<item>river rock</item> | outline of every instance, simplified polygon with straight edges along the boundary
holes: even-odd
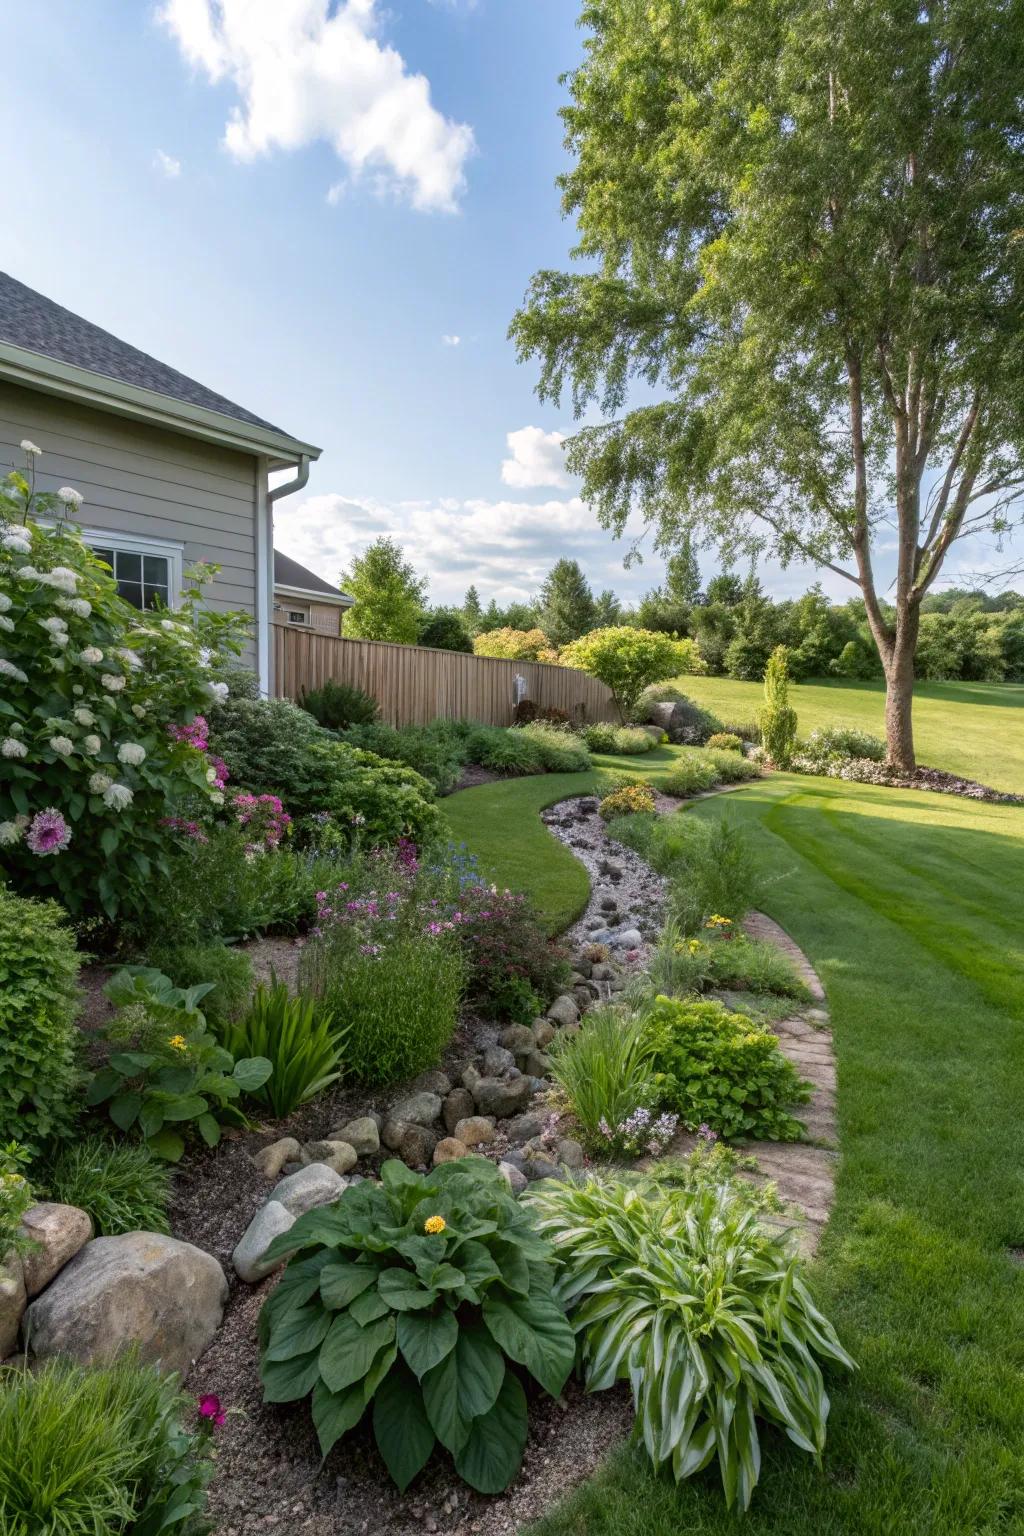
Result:
[[[558,1025],[573,1024],[578,1022],[579,1012],[575,999],[569,994],[563,994],[556,998],[549,1008],[547,1017]]]
[[[86,1366],[110,1360],[132,1345],[142,1360],[184,1374],[209,1345],[220,1323],[228,1293],[228,1282],[216,1258],[192,1245],[166,1235],[141,1231],[90,1240],[27,1309],[23,1326],[28,1346],[39,1358],[60,1354]]]
[[[265,1261],[265,1253],[274,1239],[291,1228],[297,1218],[278,1201],[271,1199],[256,1213],[233,1252],[232,1265],[239,1279],[248,1284],[255,1284],[284,1264],[284,1259],[269,1263]]]
[[[520,1193],[527,1188],[528,1180],[520,1168],[508,1161],[503,1161],[498,1164],[498,1170],[505,1178],[511,1190],[515,1194]]]
[[[639,929],[632,927],[616,930],[612,942],[617,949],[633,949],[641,947],[643,943],[643,937]]]
[[[448,1075],[439,1069],[428,1069],[412,1080],[409,1085],[410,1093],[428,1092],[433,1093],[442,1098],[450,1091],[453,1085]]]
[[[279,1203],[295,1218],[314,1208],[332,1203],[338,1199],[347,1187],[347,1181],[334,1169],[322,1162],[313,1162],[282,1179],[271,1192],[270,1201]]]
[[[378,1118],[368,1115],[353,1120],[329,1133],[327,1140],[348,1143],[359,1157],[371,1155],[377,1153],[380,1147],[380,1123]]]
[[[513,1070],[516,1065],[515,1058],[511,1050],[499,1045],[490,1045],[484,1050],[482,1071],[485,1077],[500,1077]]]
[[[443,1104],[442,1115],[444,1125],[450,1135],[454,1135],[456,1127],[460,1121],[473,1114],[474,1102],[471,1092],[466,1087],[456,1087],[446,1097]]]
[[[20,1324],[25,1311],[27,1299],[21,1259],[12,1253],[0,1266],[0,1361],[14,1352],[16,1346]]]
[[[252,1160],[261,1170],[268,1180],[277,1180],[286,1163],[299,1160],[301,1151],[300,1144],[296,1138],[289,1136],[281,1138],[252,1155]]]
[[[480,1114],[503,1118],[518,1114],[530,1100],[534,1090],[529,1078],[521,1076],[513,1078],[481,1077],[473,1090],[475,1106]]]
[[[30,1208],[22,1217],[22,1230],[36,1245],[22,1255],[22,1267],[26,1295],[30,1300],[42,1291],[93,1235],[93,1219],[84,1211],[71,1205],[43,1202]]]
[[[524,1144],[543,1133],[547,1117],[540,1111],[528,1111],[508,1121],[502,1128],[509,1141],[515,1144]]]
[[[535,1043],[533,1030],[529,1027],[519,1024],[512,1024],[501,1034],[500,1044],[515,1055],[521,1054],[531,1049]]]
[[[561,1138],[556,1145],[556,1152],[559,1163],[570,1169],[578,1169],[583,1167],[585,1163],[585,1155],[583,1146],[576,1140],[572,1138]]]
[[[534,1045],[540,1049],[544,1049],[555,1038],[556,1030],[552,1023],[545,1018],[536,1023],[531,1031]]]
[[[493,1120],[483,1116],[471,1116],[460,1121],[452,1134],[468,1147],[487,1145],[494,1141],[496,1133]]]
[[[401,1121],[421,1126],[429,1127],[441,1116],[442,1098],[434,1091],[422,1090],[407,1097],[392,1107],[388,1117],[389,1121]]]
[[[301,1160],[305,1165],[322,1164],[340,1175],[347,1173],[358,1161],[357,1153],[350,1143],[340,1139],[315,1141],[305,1144],[302,1149]]]
[[[437,1135],[428,1127],[402,1120],[387,1120],[383,1128],[382,1139],[385,1145],[399,1156],[409,1167],[420,1167],[429,1164],[438,1139]]]
[[[551,1065],[550,1057],[540,1050],[534,1049],[523,1058],[523,1069],[524,1073],[538,1080],[543,1080],[549,1076]]]
[[[455,1137],[446,1137],[437,1142],[432,1154],[432,1161],[435,1166],[441,1164],[461,1159],[469,1155],[469,1149],[464,1142]]]

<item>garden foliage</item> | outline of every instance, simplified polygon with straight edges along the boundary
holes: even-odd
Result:
[[[781,768],[787,767],[794,751],[797,728],[797,714],[789,704],[788,687],[788,652],[786,646],[777,646],[769,658],[764,679],[765,704],[758,715],[762,746],[771,762]]]
[[[312,1395],[312,1412],[323,1454],[360,1421],[371,1402],[375,1441],[393,1479],[403,1491],[423,1468],[438,1442],[452,1454],[458,1474],[481,1493],[498,1493],[517,1472],[527,1437],[527,1404],[517,1365],[554,1396],[560,1392],[574,1363],[574,1339],[563,1309],[551,1296],[555,1277],[552,1248],[536,1234],[532,1216],[513,1198],[494,1164],[475,1156],[441,1166],[426,1176],[415,1175],[397,1160],[384,1163],[380,1185],[368,1181],[349,1187],[335,1205],[306,1214],[270,1247],[268,1259],[294,1254],[261,1316],[262,1376],[267,1402],[292,1402]]]
[[[543,631],[538,628],[523,630],[504,627],[477,634],[473,642],[474,653],[478,656],[518,660],[555,663],[558,659],[558,654]]]
[[[623,720],[636,704],[644,689],[683,670],[679,645],[669,635],[623,626],[591,631],[566,647],[560,658],[562,664],[590,673],[609,687]]]
[[[25,1171],[30,1160],[28,1151],[15,1140],[0,1146],[0,1275],[2,1275],[4,1263],[13,1254],[20,1254],[32,1246],[31,1240],[26,1237],[21,1226],[22,1218],[35,1202],[36,1197]]]
[[[645,784],[628,784],[613,790],[602,798],[599,807],[599,813],[603,820],[610,822],[618,818],[655,814],[655,801],[653,791]]]
[[[648,1147],[626,1147],[625,1140],[633,1127],[640,1128],[637,1112],[649,1112],[657,1097],[651,1058],[651,1044],[645,1018],[625,1015],[620,1008],[605,1006],[588,1011],[577,1034],[562,1037],[552,1046],[550,1075],[558,1085],[588,1150],[599,1155],[638,1155]],[[653,1136],[649,1113],[643,1127]],[[676,1125],[666,1129],[669,1138]]]
[[[59,904],[16,897],[0,886],[0,1134],[6,1139],[16,1132],[21,1143],[35,1156],[47,1142],[68,1132],[74,1117],[74,1098],[82,1077],[76,1062],[77,977],[80,963],[73,935]]]
[[[236,1060],[259,1057],[270,1061],[273,1071],[263,1085],[251,1091],[252,1099],[267,1106],[276,1119],[283,1118],[337,1081],[343,1074],[343,1054],[347,1030],[335,1026],[332,1012],[305,995],[291,996],[287,986],[274,978],[271,986],[259,985],[244,1016],[218,1031],[221,1042]]]
[[[336,731],[352,726],[372,725],[377,719],[378,705],[374,696],[355,686],[332,679],[328,680],[318,688],[303,692],[299,700],[300,705],[324,727]]]
[[[87,1134],[64,1143],[44,1172],[48,1198],[86,1210],[93,1220],[96,1235],[111,1236],[134,1231],[169,1232],[167,1210],[170,1194],[170,1177],[167,1164],[142,1143]]]
[[[683,812],[670,816],[641,815],[615,819],[609,826],[609,835],[640,853],[643,858],[670,881],[669,913],[686,935],[699,933],[712,916],[723,916],[737,922],[756,904],[764,885],[751,842],[742,828],[727,815],[706,819]]]

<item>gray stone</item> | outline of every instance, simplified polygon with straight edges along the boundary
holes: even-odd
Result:
[[[592,961],[584,956],[580,955],[575,958],[573,962],[575,971],[585,979],[590,979],[592,971]]]
[[[31,1239],[34,1246],[22,1255],[22,1267],[26,1296],[31,1299],[41,1292],[90,1239],[93,1235],[93,1219],[84,1211],[71,1205],[44,1202],[31,1207],[23,1216],[21,1225],[25,1236]]]
[[[471,1063],[465,1067],[461,1076],[462,1085],[471,1092],[475,1092],[475,1086],[479,1082],[482,1075],[475,1064]]]
[[[438,1069],[430,1069],[418,1075],[409,1085],[410,1092],[416,1094],[423,1092],[430,1092],[443,1098],[451,1089],[453,1085],[448,1076],[442,1071]]]
[[[614,936],[612,928],[607,927],[605,923],[602,923],[592,931],[591,936],[595,944],[598,943],[607,948],[611,943]],[[596,974],[597,967],[595,966],[592,976]]]
[[[435,1091],[423,1090],[409,1096],[393,1106],[388,1117],[388,1121],[401,1121],[422,1126],[429,1127],[441,1116],[442,1099]]]
[[[533,1088],[529,1078],[520,1076],[515,1078],[481,1077],[473,1090],[475,1106],[481,1114],[502,1118],[518,1114],[532,1098]]]
[[[278,1201],[272,1199],[262,1206],[253,1218],[233,1252],[232,1265],[239,1279],[248,1284],[255,1284],[284,1264],[284,1259],[268,1263],[264,1257],[273,1240],[291,1228],[297,1218]]]
[[[22,1265],[20,1258],[12,1254],[0,1266],[0,1361],[15,1351],[19,1329],[27,1301]]]
[[[507,1160],[498,1163],[498,1170],[505,1178],[511,1190],[515,1194],[520,1193],[527,1188],[528,1181],[524,1173],[516,1166]]]
[[[588,984],[584,984],[574,989],[574,995],[576,1002],[581,1014],[585,1013],[591,1006],[594,1000],[594,995],[591,991]]]
[[[558,1164],[545,1157],[537,1156],[528,1158],[522,1164],[522,1172],[528,1182],[536,1182],[546,1178],[557,1179],[561,1177],[561,1170]]]
[[[449,1134],[454,1134],[456,1127],[460,1121],[474,1113],[474,1099],[468,1088],[459,1087],[452,1090],[445,1098],[442,1111],[442,1116],[445,1127]]]
[[[543,1049],[555,1038],[556,1030],[550,1021],[543,1019],[534,1025],[532,1032],[533,1041],[537,1048]]]
[[[575,999],[571,995],[563,994],[556,998],[549,1008],[547,1016],[557,1024],[570,1024],[578,1022],[579,1012]]]
[[[468,1147],[487,1145],[495,1140],[495,1129],[493,1120],[483,1116],[471,1116],[459,1121],[455,1128],[453,1135]]]
[[[550,1057],[540,1050],[534,1049],[523,1060],[523,1067],[524,1073],[532,1077],[543,1080],[549,1076],[551,1065]]]
[[[615,967],[611,964],[607,962],[600,962],[595,964],[592,970],[592,980],[596,982],[599,981],[612,981],[618,974]]]
[[[483,1076],[488,1077],[499,1077],[513,1070],[516,1065],[515,1058],[512,1051],[498,1045],[491,1045],[486,1048],[483,1055]]]
[[[573,1138],[561,1138],[556,1145],[557,1158],[560,1164],[572,1169],[582,1168],[585,1163],[585,1154],[582,1145]]]
[[[438,1137],[430,1128],[407,1121],[387,1120],[384,1125],[382,1136],[383,1143],[411,1167],[422,1167],[430,1162]]]
[[[301,1150],[299,1142],[296,1138],[288,1136],[276,1141],[253,1154],[253,1160],[268,1180],[277,1180],[285,1164],[299,1159]]]
[[[381,1122],[378,1117],[368,1115],[353,1120],[329,1133],[327,1140],[346,1142],[351,1146],[359,1157],[371,1155],[379,1151],[380,1143],[379,1135]]]
[[[281,1180],[271,1192],[270,1201],[280,1203],[294,1218],[314,1208],[332,1203],[339,1198],[347,1186],[345,1179],[334,1169],[321,1162],[313,1162]]]
[[[341,1175],[350,1171],[358,1161],[357,1153],[351,1144],[343,1140],[326,1139],[305,1144],[302,1149],[302,1162],[307,1166],[321,1164]]]
[[[535,1043],[534,1032],[530,1027],[518,1024],[513,1024],[504,1030],[500,1038],[500,1045],[515,1055],[522,1054],[532,1049]]]
[[[641,947],[643,943],[643,937],[638,928],[632,927],[616,931],[613,941],[616,948],[625,949],[633,949]]]
[[[64,1356],[87,1366],[111,1359],[133,1345],[143,1361],[185,1374],[210,1344],[221,1321],[228,1294],[228,1282],[217,1259],[196,1247],[165,1235],[142,1231],[94,1239],[83,1247],[42,1294],[31,1303],[25,1315],[24,1331],[28,1347],[37,1357]]]
[[[540,1135],[544,1129],[546,1118],[544,1113],[539,1111],[529,1111],[510,1120],[502,1129],[512,1143],[523,1144]]]
[[[433,1150],[432,1161],[434,1165],[455,1161],[468,1156],[470,1150],[463,1141],[454,1137],[446,1137],[437,1142]]]

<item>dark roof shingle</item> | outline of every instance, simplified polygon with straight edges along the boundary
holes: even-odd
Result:
[[[79,316],[8,275],[0,271],[0,341],[135,386],[284,435],[279,428]]]
[[[275,584],[332,595],[334,598],[347,597],[345,593],[275,548],[274,553],[274,578]]]

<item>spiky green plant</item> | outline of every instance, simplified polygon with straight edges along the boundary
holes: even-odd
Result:
[[[620,1181],[539,1187],[528,1197],[539,1215],[539,1231],[553,1242],[563,1266],[554,1294],[570,1310],[589,1390],[603,1390],[624,1379],[631,1383],[637,1431],[656,1469],[669,1466],[677,1481],[693,1476],[717,1457],[727,1504],[748,1508],[760,1472],[759,1419],[779,1426],[796,1445],[818,1458],[824,1449],[829,1400],[818,1360],[853,1369],[830,1323],[813,1303],[789,1237],[764,1229],[756,1212],[726,1184],[693,1190],[658,1189]]]
[[[250,1095],[268,1106],[276,1118],[282,1118],[338,1080],[342,1074],[342,1056],[349,1028],[335,1026],[333,1010],[308,996],[291,996],[286,985],[273,979],[272,986],[258,985],[247,1015],[222,1030],[223,1045],[235,1056],[266,1057],[274,1067],[268,1080]]]
[[[596,1149],[602,1146],[602,1123],[613,1130],[637,1109],[653,1104],[655,1095],[650,1045],[643,1017],[627,1015],[621,1008],[606,1006],[591,1009],[577,1034],[560,1037],[551,1052],[551,1075],[563,1092],[588,1144]]]

